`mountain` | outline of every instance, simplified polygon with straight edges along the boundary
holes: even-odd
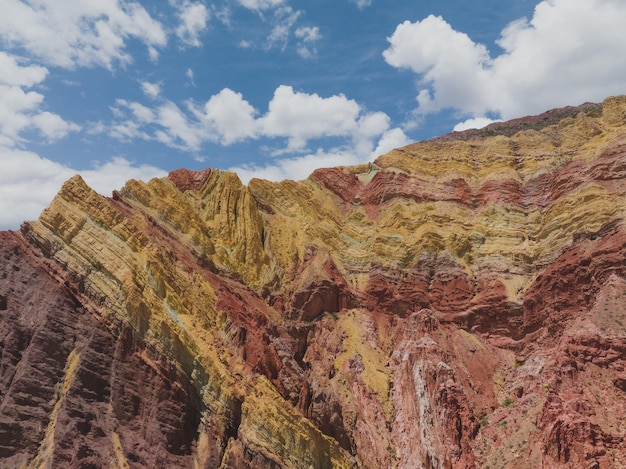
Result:
[[[180,170],[146,183],[132,180],[109,198],[97,194],[77,176],[69,180],[37,221],[25,222],[19,232],[0,232],[0,467],[127,468],[183,467],[196,468],[575,468],[626,468],[626,97],[612,97],[597,105],[588,104],[414,144],[386,153],[372,164],[316,170],[307,180],[275,182],[254,179],[245,187],[234,173]]]

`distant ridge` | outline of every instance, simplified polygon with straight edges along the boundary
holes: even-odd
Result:
[[[576,106],[570,106],[554,109],[535,116],[528,116],[514,119],[503,122],[496,122],[480,129],[470,129],[463,131],[457,131],[437,137],[431,140],[438,141],[465,140],[483,139],[489,137],[500,135],[511,137],[516,133],[521,131],[532,130],[538,131],[555,124],[567,118],[574,117],[581,112],[593,117],[597,117],[601,115],[602,111],[602,103],[586,103]]]

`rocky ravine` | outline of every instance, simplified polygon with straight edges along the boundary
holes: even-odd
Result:
[[[0,467],[145,468],[334,468],[623,468],[626,461],[626,96],[528,121],[517,134],[504,124],[482,133],[454,135],[394,150],[371,165],[318,170],[306,181],[273,183],[256,179],[244,187],[233,173],[176,171],[167,178],[143,182],[131,181],[109,199],[93,192],[78,176],[68,181],[39,219],[0,236]]]

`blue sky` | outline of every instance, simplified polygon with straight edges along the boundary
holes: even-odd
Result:
[[[148,1],[114,0],[0,0],[0,229],[16,229],[23,220],[36,218],[67,178],[78,172],[97,190],[106,195],[130,178],[149,179],[181,167],[196,169],[211,167],[236,171],[245,183],[252,177],[303,179],[317,167],[364,163],[393,148],[463,128],[516,117],[626,93],[626,3],[619,0],[477,0],[473,2],[421,0],[322,0],[311,2],[292,0],[180,0]]]

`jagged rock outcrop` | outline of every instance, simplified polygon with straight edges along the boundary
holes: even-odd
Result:
[[[586,105],[415,144],[390,152],[369,165],[316,170],[307,180],[275,183],[257,179],[244,186],[234,174],[214,170],[173,172],[168,178],[129,183],[109,198],[98,195],[77,176],[69,180],[37,221],[23,223],[21,231],[0,234],[0,467],[409,468],[565,468],[582,467],[615,468],[626,467],[626,142],[626,97],[614,97],[599,105]]]

